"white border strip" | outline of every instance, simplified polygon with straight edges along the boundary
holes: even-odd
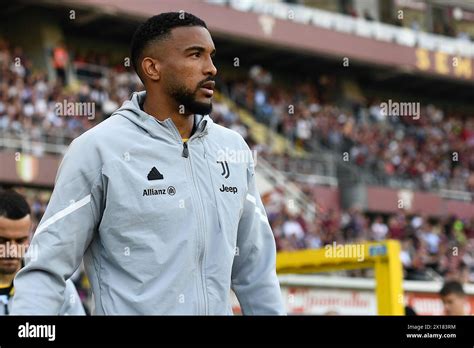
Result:
[[[256,204],[256,198],[250,194],[247,194],[246,199],[255,205],[255,211],[257,215],[259,215],[260,218],[263,222],[268,223],[268,221],[264,213],[263,214],[261,210]]]
[[[367,290],[373,291],[375,288],[375,278],[357,278],[328,275],[314,275],[292,274],[280,274],[278,277],[280,285],[290,287],[302,287],[323,288],[344,289]],[[403,287],[405,291],[432,293],[438,293],[442,286],[442,282],[430,281],[423,281],[403,280]],[[474,295],[474,284],[464,284],[463,287],[466,293],[470,295]]]
[[[256,201],[255,197],[250,194],[247,194],[246,199],[253,203],[255,205],[256,205]]]
[[[36,229],[35,234],[36,235],[42,232],[49,226],[59,220],[70,214],[83,206],[91,202],[91,194],[90,194],[88,195],[82,199],[70,205],[66,208],[58,212],[48,219],[43,223]]]

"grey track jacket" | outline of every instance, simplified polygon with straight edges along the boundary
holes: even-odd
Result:
[[[11,314],[57,314],[61,307],[66,280],[70,277],[84,258],[85,267],[92,286],[95,307],[92,314],[231,314],[230,289],[234,291],[245,314],[280,314],[284,312],[275,266],[276,249],[273,235],[255,183],[254,163],[248,146],[239,134],[214,123],[208,115],[195,117],[196,131],[185,145],[171,119],[160,122],[138,108],[146,92],[138,92],[109,118],[74,140],[71,144],[59,168],[51,200],[32,241],[38,251],[35,259],[30,260],[14,280],[16,291]]]

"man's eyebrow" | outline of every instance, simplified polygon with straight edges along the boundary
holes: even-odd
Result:
[[[184,50],[184,52],[193,51],[205,52],[206,50],[207,49],[203,46],[199,46],[196,45],[188,47]],[[216,53],[216,49],[214,48],[211,53],[211,55],[215,55]]]

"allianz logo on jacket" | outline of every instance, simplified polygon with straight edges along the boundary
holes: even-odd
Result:
[[[165,189],[161,188],[148,188],[143,190],[143,196],[166,195],[170,195],[171,196],[175,195],[176,191],[175,187],[173,186],[169,186],[169,187]]]
[[[169,186],[166,188],[160,188],[152,187],[143,189],[143,193],[142,196],[168,195],[172,196],[176,194],[176,190],[174,186]],[[163,174],[159,172],[159,171],[156,167],[152,167],[147,176],[148,181],[159,180],[163,180],[164,178]]]

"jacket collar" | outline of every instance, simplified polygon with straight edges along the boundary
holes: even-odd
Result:
[[[194,117],[194,127],[193,125],[194,132],[190,138],[195,136],[200,137],[206,135],[208,132],[208,127],[211,119],[209,115],[205,115],[195,114]],[[168,118],[162,121],[161,121],[150,115],[144,112],[141,108],[142,105],[146,96],[146,91],[142,91],[140,92],[136,92],[137,96],[137,100],[140,106],[140,110],[145,114],[154,119],[158,123],[163,125],[168,128],[172,128],[177,129],[171,118]]]

